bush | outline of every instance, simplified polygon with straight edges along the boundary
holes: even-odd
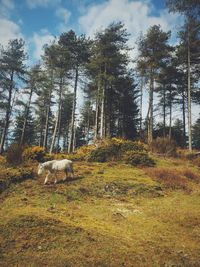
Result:
[[[136,142],[135,140],[135,142],[127,140],[126,140],[121,144],[120,149],[122,153],[128,151],[147,151],[147,149],[146,149],[144,144],[140,142]]]
[[[18,165],[22,163],[22,156],[23,150],[21,146],[15,143],[13,143],[8,149],[6,153],[6,162],[11,165]]]
[[[97,142],[97,146],[92,149],[86,158],[87,158],[88,161],[105,162],[111,160],[111,161],[115,160],[119,160],[123,158],[124,153],[128,151],[136,151],[143,152],[141,151],[146,151],[145,145],[140,142],[133,142],[133,141],[116,138],[111,138],[113,139],[105,139]]]
[[[45,151],[42,147],[36,146],[32,147],[29,147],[25,148],[25,149],[23,153],[23,159],[26,160],[30,160],[28,159],[39,161],[39,162],[44,160],[45,152]]]
[[[162,154],[166,156],[176,156],[176,152],[177,146],[175,141],[173,140],[169,140],[168,138],[164,138],[158,137],[157,139],[152,142],[150,146],[150,150],[154,153]]]
[[[139,166],[137,165],[144,166],[154,166],[155,164],[154,160],[149,156],[147,152],[143,151],[128,151],[124,154],[123,158],[125,162],[134,166]]]
[[[93,162],[105,162],[112,159],[115,155],[116,157],[116,151],[113,151],[111,147],[100,147],[95,150],[91,151],[91,152],[87,158],[88,161]]]

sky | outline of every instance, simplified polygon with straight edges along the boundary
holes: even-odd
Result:
[[[135,47],[135,42],[141,32],[145,32],[149,26],[156,24],[160,24],[164,30],[171,30],[175,33],[180,23],[180,19],[178,15],[168,13],[165,4],[165,0],[0,0],[0,43],[5,47],[9,39],[22,37],[25,41],[30,63],[38,61],[40,58],[44,44],[51,42],[55,36],[59,36],[63,32],[73,29],[78,34],[83,33],[92,37],[96,31],[105,27],[114,21],[122,21],[130,34],[131,34],[129,43],[131,47]],[[172,35],[172,41],[175,41],[175,35]],[[136,53],[136,48],[132,54]]]

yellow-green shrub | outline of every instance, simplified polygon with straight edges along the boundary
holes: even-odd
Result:
[[[90,153],[97,148],[96,147],[95,145],[85,145],[83,146],[82,146],[75,151],[75,153],[71,154],[70,155],[71,159],[78,160],[85,160]]]
[[[42,147],[36,146],[32,146],[34,147],[29,147],[25,148],[25,150],[23,152],[23,159],[26,160],[30,160],[28,159],[39,161],[43,161],[45,155],[45,151]]]
[[[111,146],[104,147],[100,147],[95,150],[91,151],[92,152],[88,155],[87,160],[93,162],[105,162],[110,160],[114,160],[118,159],[118,156],[119,152],[118,147],[114,145],[109,145]]]
[[[128,151],[124,154],[123,158],[125,162],[134,166],[153,166],[155,165],[155,161],[149,156],[147,152],[143,151]]]
[[[111,138],[113,139],[106,139],[97,142],[97,147],[90,152],[87,157],[88,162],[89,161],[104,162],[112,160],[121,160],[125,152],[130,151],[136,151],[143,152],[141,151],[146,151],[145,145],[140,142],[133,142],[133,141],[116,138]]]

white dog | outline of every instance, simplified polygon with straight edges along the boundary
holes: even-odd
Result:
[[[62,160],[56,160],[48,161],[44,163],[40,163],[38,167],[38,175],[41,175],[46,169],[48,172],[48,173],[45,179],[44,184],[46,184],[48,180],[49,175],[54,173],[55,175],[55,182],[53,183],[57,183],[57,177],[56,175],[57,171],[64,171],[65,173],[65,177],[63,180],[64,182],[67,178],[68,171],[70,174],[71,172],[71,176],[74,177],[73,166],[73,164],[71,160],[64,159]]]

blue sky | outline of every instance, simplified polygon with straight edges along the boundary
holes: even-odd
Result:
[[[83,33],[93,36],[96,30],[103,28],[112,22],[122,20],[131,35],[129,43],[133,46],[140,32],[145,32],[149,26],[156,24],[160,24],[164,30],[172,30],[174,33],[180,22],[178,15],[169,14],[166,9],[164,0],[0,0],[0,43],[5,46],[9,39],[21,37],[26,41],[27,50],[29,54],[29,61],[32,62],[38,61],[42,52],[42,48],[45,43],[49,43],[53,38],[61,33],[70,29],[75,30],[78,34]],[[133,56],[138,52],[134,49]]]

